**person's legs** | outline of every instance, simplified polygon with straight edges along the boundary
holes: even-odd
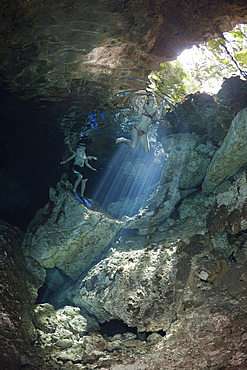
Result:
[[[83,177],[80,173],[76,173],[77,179],[74,184],[73,191],[74,192],[76,192],[77,188]]]
[[[86,183],[88,179],[82,179],[81,186],[81,197],[83,198],[86,185]]]
[[[144,134],[140,136],[140,139],[142,147],[144,152],[147,153],[149,152],[150,148],[149,140],[148,139],[147,134]]]
[[[128,145],[131,149],[135,149],[137,147],[138,139],[138,133],[136,129],[134,128],[132,128],[131,135],[131,140],[127,139],[123,137],[121,137],[117,139],[116,138],[116,143],[120,143],[122,142]]]

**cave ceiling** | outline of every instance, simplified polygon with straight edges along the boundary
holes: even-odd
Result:
[[[123,91],[135,91],[146,87],[145,82],[150,71],[159,69],[160,62],[172,60],[186,48],[209,39],[219,37],[222,32],[230,30],[237,24],[247,22],[247,5],[245,0],[202,0],[198,1],[184,0],[126,0],[82,0],[46,0],[42,1],[34,0],[1,0],[1,46],[0,51],[1,67],[1,82],[5,89],[5,94],[12,94],[22,100],[28,100],[41,106],[48,106],[53,102],[63,107],[62,111],[73,111],[77,117],[97,108],[101,102]]]

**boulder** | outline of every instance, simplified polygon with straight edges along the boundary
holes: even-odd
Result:
[[[214,155],[207,171],[202,187],[203,191],[207,193],[211,192],[227,177],[234,175],[242,166],[246,165],[247,161],[247,108],[244,108],[239,112],[233,120],[229,130],[221,146]]]
[[[247,229],[247,187],[246,174],[242,173],[227,189],[223,190],[216,195],[214,207],[211,210],[207,217],[207,227],[211,235],[221,232],[226,231],[230,234],[237,234]]]
[[[69,277],[76,280],[91,264],[96,262],[100,256],[107,248],[121,227],[123,222],[116,220],[101,212],[95,211],[86,207],[76,199],[72,193],[61,187],[59,182],[57,190],[53,189],[50,192],[50,201],[43,208],[39,210],[30,224],[23,242],[22,247],[26,260],[34,262],[43,268],[52,268],[56,267]],[[36,266],[30,264],[31,268],[33,267],[35,272]]]
[[[177,205],[181,199],[186,197],[191,193],[197,190],[197,188],[202,182],[212,157],[216,150],[215,145],[204,137],[194,133],[181,133],[177,134],[172,134],[162,140],[163,147],[168,156],[167,161],[156,189],[149,198],[147,207],[143,209],[136,215],[131,218],[125,220],[124,228],[133,229],[139,229],[139,234],[145,234],[150,233],[152,226],[153,230],[157,224],[170,217],[175,210]]]
[[[174,280],[176,275],[177,257],[176,253],[178,245],[175,243],[170,245],[157,245],[155,249],[144,249],[125,251],[120,251],[114,250],[103,260],[92,268],[85,278],[79,280],[72,289],[68,291],[69,298],[76,306],[83,307],[89,312],[95,315],[101,323],[113,319],[123,320],[129,327],[137,327],[139,331],[152,331],[167,330],[174,318],[174,313],[170,308],[174,299]],[[184,279],[186,274],[184,271]]]
[[[191,134],[187,133],[180,133],[178,134],[174,134],[164,138],[162,141],[162,145],[168,156],[166,165],[161,176],[161,184],[172,182],[180,189],[188,189],[196,187],[202,182],[212,157],[216,150],[215,145],[204,137],[194,133]]]

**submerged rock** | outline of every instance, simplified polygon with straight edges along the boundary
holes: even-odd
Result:
[[[206,138],[194,133],[180,133],[178,134],[172,134],[162,140],[163,147],[168,156],[160,180],[156,189],[149,198],[147,207],[140,210],[138,214],[125,220],[124,228],[133,229],[137,228],[142,235],[150,233],[152,229],[154,230],[157,224],[169,218],[176,209],[178,203],[190,194],[197,191],[203,180],[211,160],[216,150],[216,146]]]
[[[100,334],[96,333],[87,336],[87,320],[82,316],[78,307],[66,306],[56,311],[52,305],[46,303],[46,304],[37,305],[35,309],[36,325],[38,329],[39,336],[36,342],[43,350],[44,356],[47,362],[47,368],[64,368],[62,363],[66,363],[65,368],[73,368],[74,363],[80,363],[95,362],[102,355],[107,343]]]
[[[124,321],[129,327],[137,327],[139,331],[151,331],[166,330],[174,318],[174,313],[170,308],[174,299],[174,282],[176,274],[177,257],[176,253],[178,245],[175,243],[170,245],[158,245],[153,249],[143,249],[128,251],[120,251],[114,250],[108,257],[92,268],[84,279],[78,281],[68,294],[70,299],[75,305],[85,308],[96,316],[100,322],[108,321],[112,319],[118,319]]]
[[[106,249],[122,226],[122,222],[116,220],[101,212],[86,208],[83,204],[78,201],[69,191],[63,188],[64,184],[58,183],[58,189],[51,192],[51,200],[45,207],[39,210],[30,224],[23,242],[22,247],[25,257],[27,261],[33,261],[44,268],[59,268],[64,274],[73,279],[78,278],[91,264],[96,262],[100,256]],[[36,266],[29,264],[33,267],[35,272]]]
[[[241,167],[247,163],[247,108],[244,108],[239,112],[233,120],[230,128],[221,146],[215,154],[210,164],[208,169],[203,183],[202,188],[204,192],[211,192],[227,177],[234,175]]]
[[[217,149],[215,145],[204,137],[193,133],[191,134],[187,133],[181,134],[173,134],[162,140],[162,145],[165,151],[168,155],[166,165],[161,176],[161,180],[160,181],[162,185],[171,182],[180,189],[188,189],[196,187],[202,182],[212,157]]]
[[[79,340],[87,331],[87,320],[82,315],[79,308],[77,307],[66,306],[56,311],[52,305],[47,303],[35,306],[35,324],[39,331],[39,337],[38,341],[45,347],[49,346],[52,344],[57,345],[60,347],[68,347],[69,342],[64,342],[65,338],[71,341],[71,347],[74,340]]]
[[[220,188],[217,189],[219,193],[216,195],[215,202],[214,206],[208,215],[207,220],[207,227],[211,235],[227,230],[228,234],[236,234],[247,229],[247,188],[246,173],[244,173],[236,179],[231,186],[225,189],[220,191]]]
[[[37,337],[37,332],[33,323],[34,317],[33,304],[36,294],[34,293],[32,283],[25,269],[25,264],[20,249],[21,242],[23,238],[23,233],[17,228],[10,225],[1,220],[0,225],[0,272],[1,276],[0,289],[1,294],[0,305],[0,326],[1,338],[0,342],[1,362],[1,369],[5,370],[9,369],[18,370],[23,367],[35,369],[41,369],[43,361],[38,354],[38,349],[33,344]]]

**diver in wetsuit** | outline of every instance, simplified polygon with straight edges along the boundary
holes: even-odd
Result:
[[[79,140],[76,146],[76,152],[73,151],[73,154],[69,158],[64,161],[60,162],[60,164],[64,164],[68,162],[73,159],[75,159],[74,162],[73,167],[73,171],[77,178],[74,184],[73,191],[76,194],[77,189],[81,181],[81,188],[80,197],[83,198],[87,180],[88,180],[85,175],[84,166],[85,165],[89,168],[94,171],[98,171],[96,169],[91,166],[88,162],[88,160],[92,159],[97,160],[97,158],[93,156],[87,156],[86,153],[86,148],[85,139],[80,139],[82,140]]]
[[[155,101],[153,95],[149,94],[146,102],[143,107],[140,120],[138,124],[132,128],[131,133],[131,140],[121,137],[116,139],[116,143],[124,143],[128,145],[132,149],[136,149],[138,141],[138,137],[139,137],[144,152],[148,153],[150,149],[149,141],[147,135],[150,125],[152,121],[156,115],[157,111],[160,109],[158,120],[161,116],[165,102],[161,102],[156,108],[153,108]]]

